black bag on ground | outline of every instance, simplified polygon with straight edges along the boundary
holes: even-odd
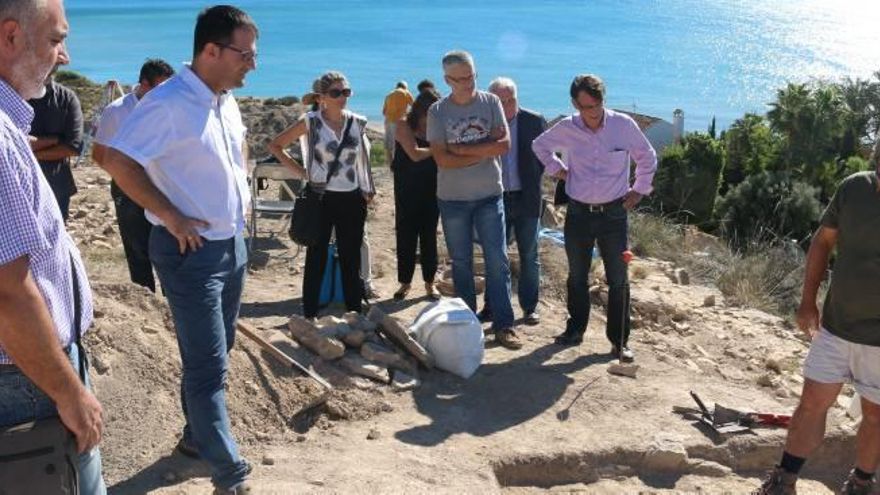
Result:
[[[323,194],[317,192],[307,183],[301,195],[296,198],[289,228],[289,235],[292,241],[304,246],[313,246],[318,244],[321,232],[323,221]]]
[[[13,495],[22,493],[45,494],[68,494],[75,495],[79,493],[77,467],[78,457],[75,437],[66,428],[58,417],[6,427],[0,427],[0,495]]]

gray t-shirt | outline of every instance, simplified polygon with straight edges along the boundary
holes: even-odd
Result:
[[[478,90],[476,96],[469,105],[458,105],[447,96],[431,106],[428,115],[427,137],[429,142],[444,142],[454,144],[478,144],[489,140],[491,131],[502,126],[507,127],[500,100],[497,96]],[[501,169],[501,156],[484,159],[468,167],[452,169],[438,167],[437,184],[437,196],[440,200],[465,201],[477,200],[501,194],[503,191]]]
[[[837,258],[832,272],[830,288],[826,296],[822,317],[822,325],[831,333],[847,341],[872,346],[880,346],[880,290],[876,289],[880,277],[880,196],[876,171],[854,173],[842,182],[821,218],[821,224],[837,230]]]

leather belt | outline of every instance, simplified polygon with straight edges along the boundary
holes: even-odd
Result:
[[[571,202],[580,207],[583,208],[592,213],[600,212],[604,212],[609,209],[613,207],[621,205],[624,202],[622,197],[606,203],[598,204],[593,204],[585,203],[571,199]]]

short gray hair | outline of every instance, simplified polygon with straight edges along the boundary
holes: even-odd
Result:
[[[453,50],[445,54],[442,59],[442,65],[444,70],[449,67],[454,65],[465,64],[473,68],[475,66],[473,58],[471,54],[463,50]]]
[[[511,78],[507,77],[497,77],[491,81],[488,87],[488,91],[495,94],[497,90],[501,89],[505,89],[510,90],[514,97],[518,96],[517,95],[517,87],[515,82]]]
[[[46,10],[47,0],[0,0],[0,22],[4,22],[8,20],[15,20],[24,27],[28,26],[31,22],[37,19],[39,15]]]

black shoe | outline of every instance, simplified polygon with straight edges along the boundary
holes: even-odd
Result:
[[[187,457],[194,459],[200,459],[200,454],[196,445],[189,440],[182,436],[175,448],[177,452]]]
[[[493,320],[493,314],[491,310],[485,307],[477,313],[477,317],[479,321],[483,323],[490,322]]]
[[[842,487],[839,493],[846,495],[869,495],[872,493],[873,483],[873,478],[868,480],[861,480],[856,476],[854,471],[852,471]]]
[[[540,314],[536,311],[531,311],[524,314],[523,322],[527,325],[531,326],[535,326],[540,324]]]
[[[752,495],[796,495],[797,491],[795,486],[797,479],[797,475],[785,471],[780,467],[777,466],[768,473],[761,485],[758,489],[752,492]]]
[[[554,338],[554,343],[565,346],[575,346],[580,345],[583,341],[583,334],[578,333],[574,332],[570,332],[567,330]]]
[[[613,357],[618,359],[622,362],[628,362],[626,363],[634,362],[634,355],[633,351],[629,348],[625,346],[620,351],[616,345],[612,345],[611,353]]]

